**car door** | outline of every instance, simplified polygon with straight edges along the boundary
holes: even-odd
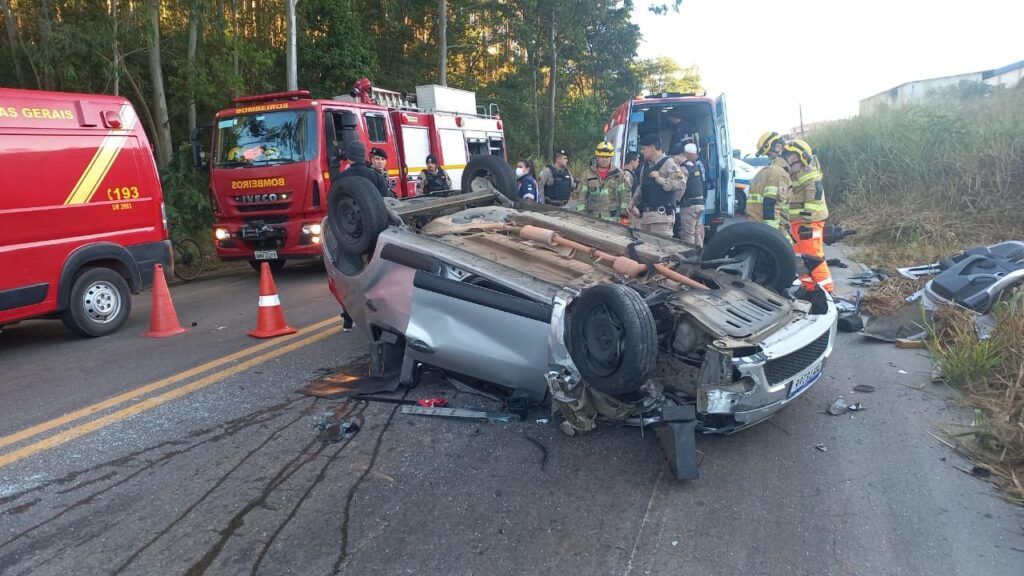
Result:
[[[715,112],[718,135],[719,170],[718,185],[719,192],[716,206],[721,213],[731,215],[735,213],[735,192],[733,159],[730,151],[732,150],[730,140],[725,94],[721,94],[716,100]]]
[[[423,363],[513,389],[525,390],[535,401],[542,401],[547,388],[544,378],[548,363],[548,334],[552,307],[494,289],[498,288],[479,278],[465,275],[462,281],[441,276],[425,270],[418,270],[414,276],[411,312],[405,334],[407,356]]]

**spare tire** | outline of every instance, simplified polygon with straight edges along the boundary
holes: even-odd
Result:
[[[367,179],[357,176],[349,176],[336,179],[331,186],[328,203],[328,225],[339,248],[344,253],[352,255],[361,255],[373,253],[379,234],[389,225],[384,200],[375,186]]]
[[[491,188],[496,190],[513,202],[518,200],[517,180],[514,171],[502,157],[490,155],[476,155],[470,159],[463,172],[461,182],[461,191],[466,192],[474,192]]]
[[[586,383],[602,392],[619,395],[637,391],[648,379],[653,369],[657,352],[657,337],[654,318],[645,301],[633,289],[617,284],[603,284],[586,289],[573,303],[568,319],[568,348],[572,359]]]
[[[791,287],[796,276],[796,256],[790,242],[777,231],[764,224],[753,222],[738,222],[718,229],[714,236],[704,245],[702,259],[706,261],[728,258],[739,260],[738,264],[729,264],[719,269],[739,273],[743,279],[749,280],[780,293]]]

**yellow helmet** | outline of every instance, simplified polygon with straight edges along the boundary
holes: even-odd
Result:
[[[772,148],[776,142],[782,142],[782,137],[776,132],[770,131],[762,134],[757,141],[757,146],[756,155],[759,156],[766,155]]]
[[[788,142],[784,147],[784,153],[798,154],[800,160],[804,165],[809,167],[812,166],[813,158],[813,152],[811,146],[803,140],[798,139]]]
[[[607,141],[603,141],[597,145],[595,149],[594,155],[598,157],[610,157],[614,156],[615,149],[613,145]]]

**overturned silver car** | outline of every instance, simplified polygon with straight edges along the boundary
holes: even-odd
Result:
[[[383,200],[369,183],[357,178],[338,179],[332,187],[323,243],[331,290],[361,331],[373,341],[371,371],[399,367],[401,383],[412,386],[425,365],[501,387],[509,398],[535,405],[550,402],[568,433],[586,432],[604,419],[657,428],[679,477],[696,477],[692,431],[731,433],[765,420],[815,384],[833,347],[837,314],[833,303],[821,293],[807,301],[791,294],[796,265],[791,247],[779,234],[760,224],[740,223],[720,229],[701,253],[692,246],[565,210],[530,204],[513,205],[510,169],[499,158],[485,157],[471,161],[463,176],[463,192],[446,196]]]

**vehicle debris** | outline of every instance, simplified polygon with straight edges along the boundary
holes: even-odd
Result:
[[[324,444],[334,444],[351,438],[361,430],[355,422],[339,419],[338,415],[332,412],[327,412],[317,417],[313,426],[318,433],[319,440]]]
[[[864,384],[858,384],[853,387],[853,391],[861,393],[870,393],[875,391],[875,387],[870,385]]]
[[[827,447],[824,443],[820,443],[815,445],[815,448],[822,452],[827,452],[828,448]]]
[[[839,315],[838,320],[838,329],[843,332],[854,333],[863,330],[864,326],[863,320],[858,313],[844,313]]]
[[[842,415],[849,411],[859,411],[863,410],[863,405],[859,403],[848,404],[842,396],[840,396],[827,408],[827,413],[834,416]]]
[[[513,418],[512,414],[480,411],[456,408],[440,407],[426,407],[417,405],[413,406],[405,405],[401,409],[402,413],[407,414],[444,417],[468,419],[473,419],[486,420],[498,422],[511,422]]]
[[[444,398],[438,397],[432,398],[425,398],[419,399],[415,401],[416,405],[423,407],[429,408],[444,407],[448,406],[448,400]]]

